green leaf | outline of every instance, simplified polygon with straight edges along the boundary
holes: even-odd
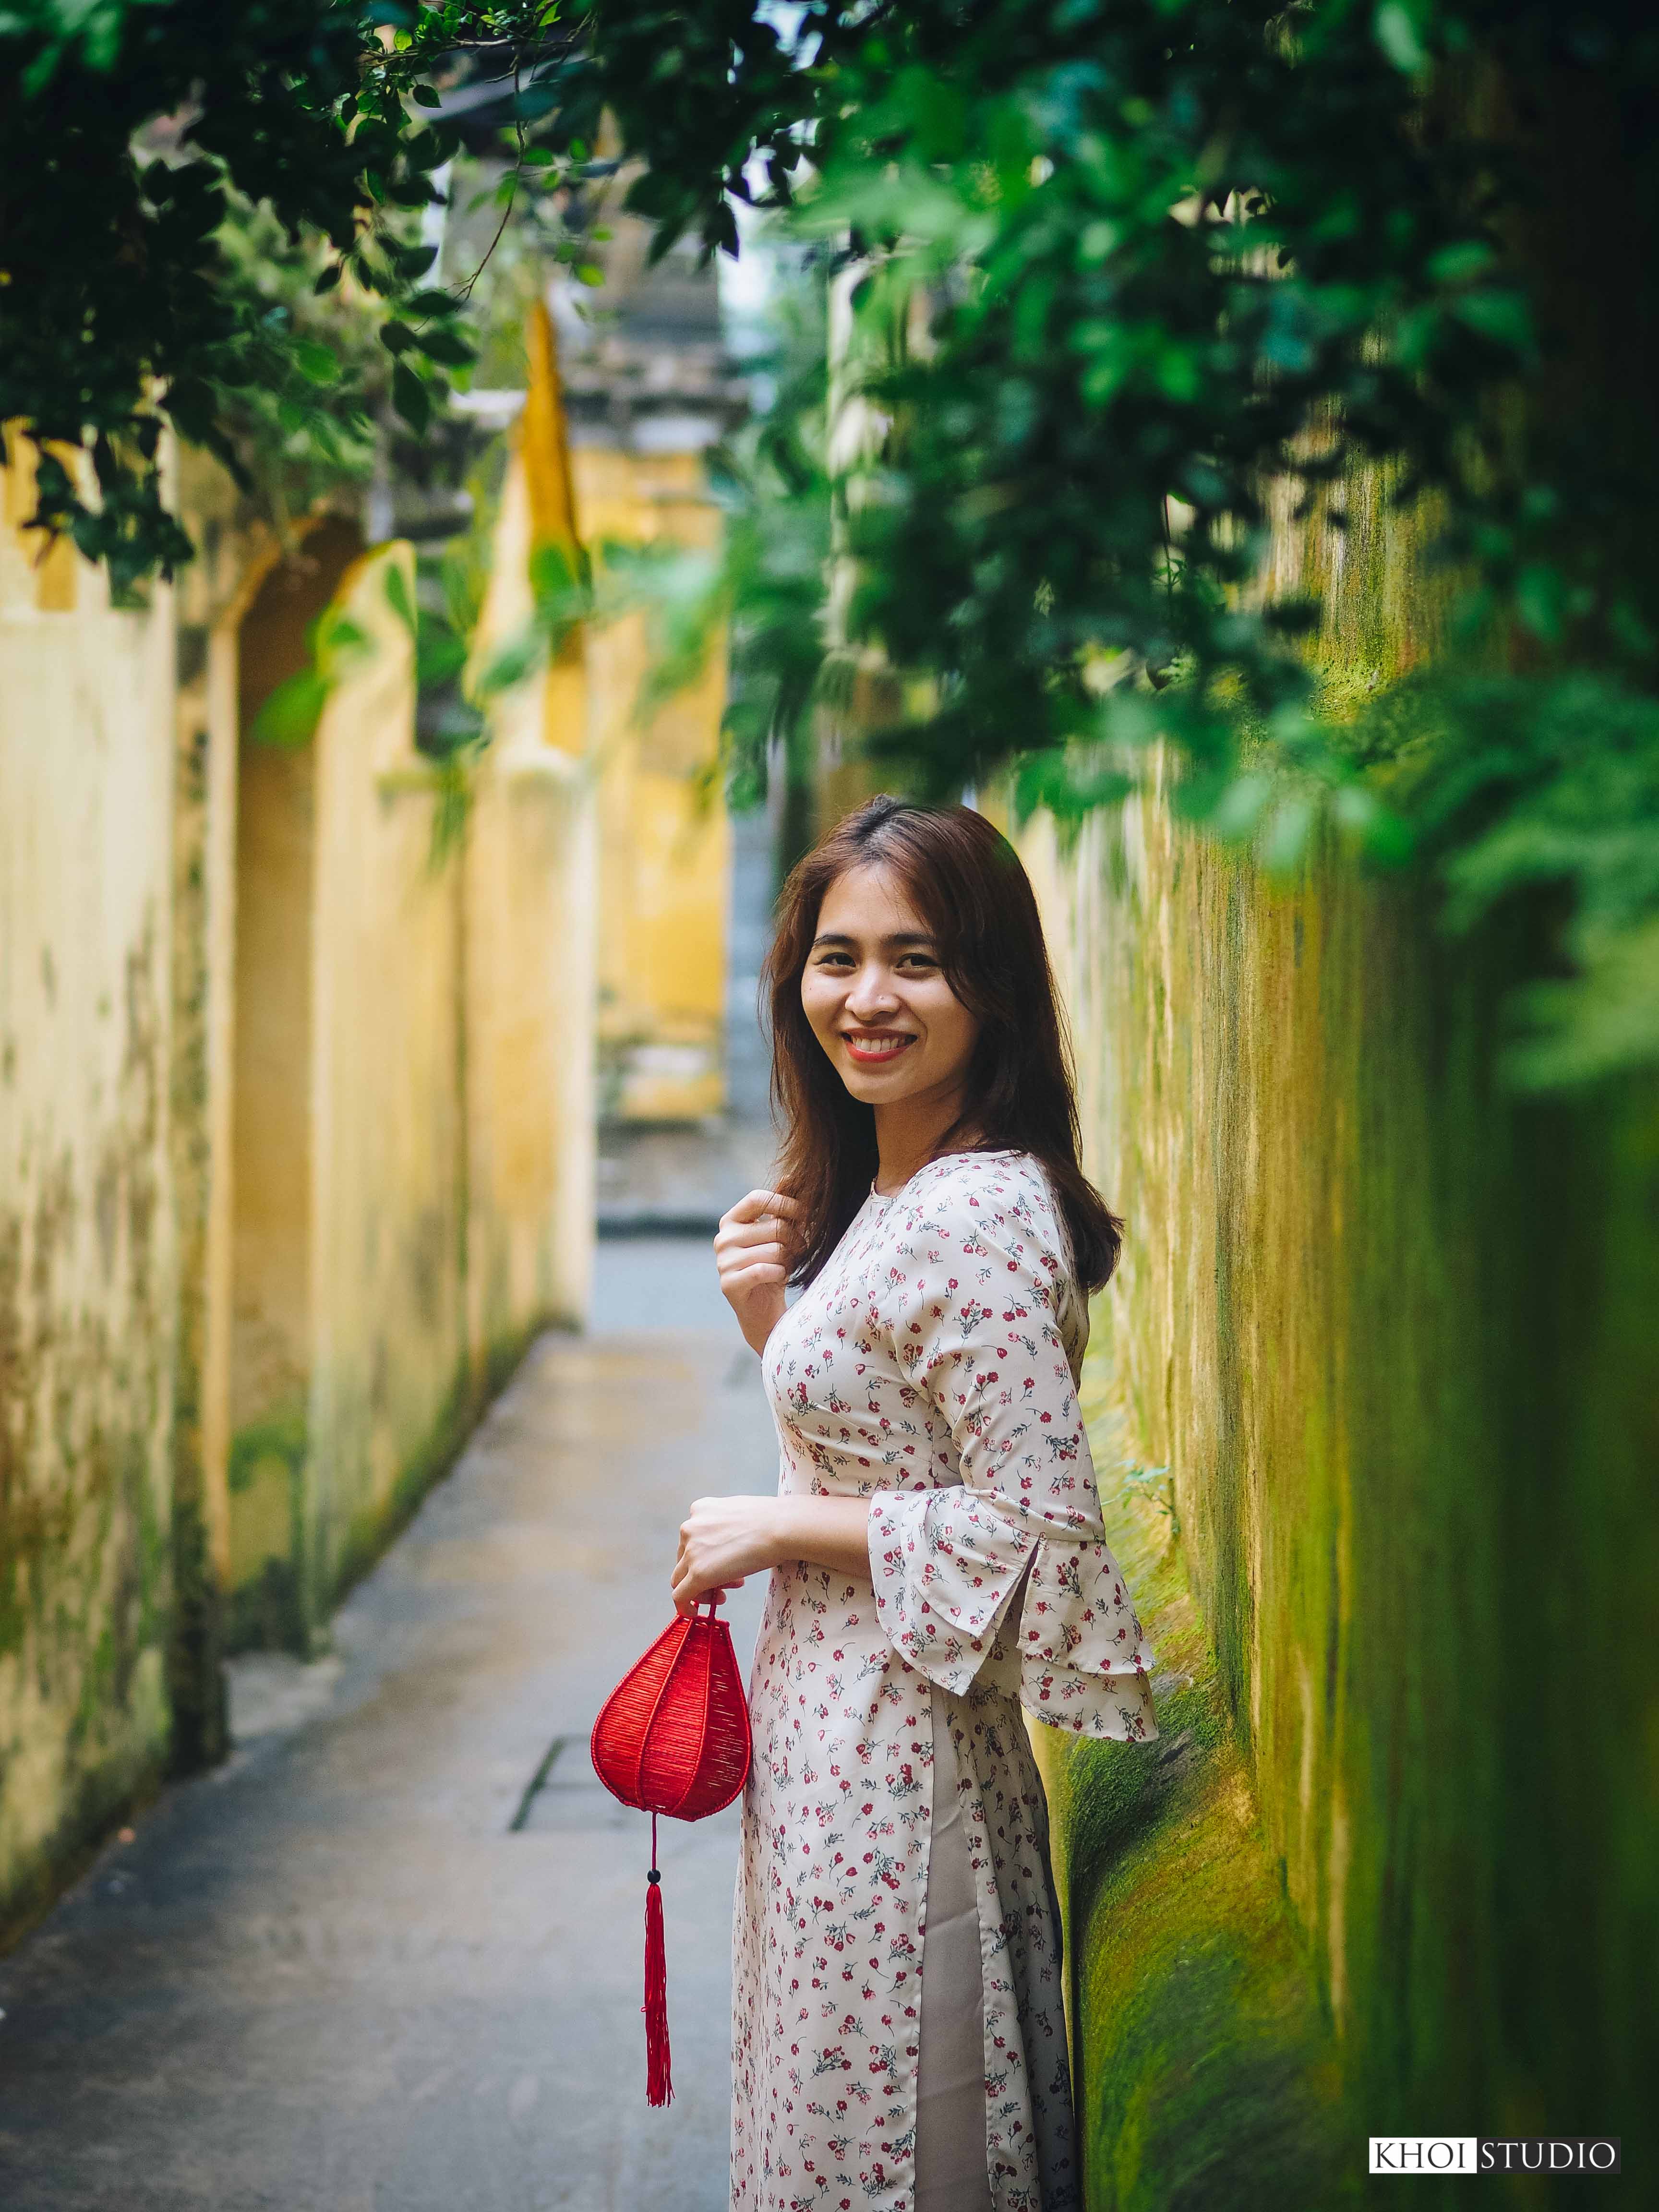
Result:
[[[1257,771],[1237,776],[1224,787],[1206,819],[1206,826],[1216,836],[1226,841],[1246,841],[1255,836],[1274,789],[1273,778]]]
[[[1524,625],[1546,643],[1557,643],[1561,636],[1565,602],[1565,581],[1558,568],[1540,562],[1524,568],[1517,579],[1515,592],[1516,609]]]
[[[422,623],[417,662],[417,680],[422,686],[436,687],[453,681],[465,668],[468,657],[467,641],[445,624],[426,621]]]
[[[384,577],[384,592],[388,605],[406,630],[412,641],[418,641],[419,628],[416,610],[411,601],[404,569],[400,561],[394,557],[386,561]]]
[[[529,675],[541,659],[540,641],[532,634],[503,643],[487,660],[477,678],[476,689],[479,697],[487,697],[516,685]]]
[[[477,359],[476,350],[453,330],[440,326],[422,333],[417,343],[429,359],[456,368],[469,366]]]
[[[1292,873],[1305,857],[1318,811],[1311,793],[1294,789],[1282,793],[1267,814],[1258,835],[1256,849],[1262,866],[1269,875],[1282,877]]]
[[[538,600],[547,599],[562,602],[579,587],[578,568],[564,548],[556,544],[546,544],[536,548],[530,556],[527,566],[532,592]]]
[[[1446,246],[1431,256],[1425,266],[1430,281],[1437,285],[1453,286],[1466,283],[1491,269],[1497,258],[1493,247],[1484,240],[1465,240]]]
[[[441,105],[440,94],[431,87],[425,84],[416,84],[413,89],[412,97],[416,104],[425,108],[437,108]]]
[[[1519,290],[1488,289],[1457,294],[1448,303],[1448,311],[1468,327],[1522,356],[1530,355],[1534,342],[1530,311],[1526,298]]]
[[[1385,0],[1376,9],[1372,25],[1376,42],[1392,65],[1404,75],[1415,76],[1425,67],[1429,58],[1421,40],[1413,10],[1400,0]]]
[[[333,686],[313,667],[288,678],[276,687],[254,716],[251,733],[258,743],[288,749],[300,749],[312,741]]]
[[[392,386],[392,403],[397,412],[416,434],[423,434],[429,426],[432,412],[431,398],[425,386],[404,362],[398,361],[393,373]]]
[[[315,665],[326,684],[336,684],[351,664],[373,643],[369,635],[337,605],[330,606],[313,626],[312,642]]]
[[[339,359],[331,348],[319,342],[298,338],[293,343],[292,352],[295,364],[308,382],[319,386],[332,386],[340,380],[342,371]]]
[[[395,356],[402,354],[418,343],[416,334],[407,324],[394,319],[385,325],[379,334],[380,344]]]

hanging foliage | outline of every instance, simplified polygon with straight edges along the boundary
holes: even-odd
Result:
[[[106,562],[117,591],[190,558],[189,537],[167,506],[157,458],[167,424],[248,482],[248,439],[275,409],[283,439],[325,442],[338,433],[342,410],[330,393],[342,366],[299,314],[278,313],[225,235],[253,207],[278,252],[312,258],[318,295],[343,285],[371,307],[392,409],[414,434],[426,430],[454,372],[473,359],[462,325],[465,295],[430,282],[437,248],[421,236],[421,215],[442,196],[434,179],[462,143],[440,92],[474,73],[532,82],[568,43],[549,0],[429,6],[379,0],[10,0],[0,9],[0,421],[39,447],[37,526],[70,534],[87,558]],[[549,183],[546,161],[525,169],[538,188]]]
[[[905,712],[871,738],[921,788],[949,794],[1011,769],[1020,799],[1073,815],[1119,796],[1152,739],[1174,749],[1176,805],[1280,865],[1297,862],[1320,821],[1379,860],[1426,855],[1449,884],[1449,927],[1547,885],[1565,916],[1559,985],[1531,994],[1511,1068],[1522,1081],[1571,1081],[1659,1054],[1659,564],[1651,548],[1659,456],[1647,399],[1659,203],[1659,32],[1650,9],[1613,0],[1563,9],[1488,0],[964,0],[672,12],[612,3],[592,12],[596,66],[629,144],[651,167],[637,203],[714,247],[731,245],[733,198],[791,206],[797,228],[838,248],[849,273],[836,471],[843,643],[890,664]],[[1411,602],[1434,619],[1358,690],[1322,629],[1331,610],[1271,586],[1267,557],[1301,514],[1339,538],[1358,487],[1417,563]],[[1396,706],[1370,705],[1407,665],[1434,658]]]

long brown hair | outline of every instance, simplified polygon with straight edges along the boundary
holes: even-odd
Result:
[[[1030,1154],[1046,1171],[1063,1219],[1074,1278],[1086,1291],[1100,1288],[1117,1264],[1122,1225],[1084,1176],[1079,1161],[1079,1126],[1071,1061],[1034,894],[1014,849],[982,815],[964,807],[927,807],[881,796],[849,815],[794,868],[784,888],[763,984],[769,993],[774,1096],[785,1131],[778,1185],[799,1202],[792,1279],[809,1283],[823,1267],[867,1196],[878,1165],[873,1108],[852,1097],[811,1029],[801,1004],[800,987],[827,888],[848,870],[878,864],[891,868],[935,935],[946,981],[981,1024],[961,1118],[940,1141],[939,1152],[1013,1149]]]

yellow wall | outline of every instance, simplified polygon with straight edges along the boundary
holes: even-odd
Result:
[[[19,527],[33,506],[27,446],[16,446],[0,495],[0,1940],[38,1911],[93,1844],[169,1766],[199,1766],[222,1751],[225,1637],[314,1644],[335,1595],[412,1507],[535,1325],[583,1317],[592,1225],[593,805],[586,769],[547,747],[492,749],[460,836],[434,854],[439,779],[415,749],[410,641],[384,589],[406,546],[365,556],[350,525],[318,520],[296,553],[257,526],[216,467],[191,454],[167,465],[201,550],[174,586],[153,586],[143,606],[112,610],[101,573]],[[303,662],[307,623],[340,586],[366,635],[309,744],[287,751],[252,742],[248,725],[271,686]],[[531,684],[530,714],[546,721],[549,687]]]
[[[177,498],[191,519],[199,550],[173,589],[175,733],[173,842],[171,1136],[177,1267],[172,1439],[173,1621],[170,1662],[171,1750],[174,1765],[189,1771],[221,1756],[227,1744],[227,1712],[221,1664],[231,1540],[228,1488],[234,1212],[232,1203],[238,743],[243,617],[282,550],[268,528],[246,513],[234,484],[210,459],[185,449],[177,456]]]
[[[679,1120],[717,1112],[723,1103],[724,992],[729,835],[718,777],[720,723],[726,700],[724,652],[714,649],[702,678],[641,723],[637,709],[648,653],[645,617],[635,614],[602,629],[589,642],[592,730],[599,778],[600,914],[598,958],[601,1111],[628,1120]],[[590,549],[609,541],[669,544],[712,550],[718,542],[719,518],[708,496],[696,453],[646,454],[583,447],[573,456],[582,532]]]
[[[240,1640],[314,1642],[335,1595],[413,1503],[537,1323],[581,1317],[591,1186],[561,1145],[562,1048],[592,995],[559,937],[573,811],[564,785],[489,758],[463,825],[434,843],[441,787],[430,763],[415,750],[412,647],[386,593],[393,569],[414,593],[410,550],[395,544],[364,556],[346,570],[337,603],[368,641],[350,656],[310,745],[291,751],[244,738],[240,827],[236,1133],[236,1321],[231,1491],[235,1632]]]
[[[159,1768],[166,1746],[174,1259],[169,1096],[173,647],[170,593],[157,587],[146,611],[112,611],[103,579],[64,545],[47,551],[15,526],[33,504],[26,468],[8,471],[0,538],[0,1926],[42,1895],[53,1865]]]
[[[495,1193],[496,1236],[473,1277],[480,1295],[532,1269],[547,1281],[547,1304],[562,1319],[580,1325],[588,1310],[595,1190],[595,963],[597,956],[599,852],[586,653],[573,653],[486,702],[491,739],[475,779],[470,822],[469,956],[475,975],[491,979],[488,993],[477,991],[476,1050],[503,1073],[489,1084],[489,1116],[475,1120],[475,1170]],[[528,568],[536,527],[522,436],[509,460],[492,543],[489,580],[475,641],[475,671],[526,629],[533,609]]]
[[[594,1209],[593,899],[594,831],[591,791],[539,746],[527,757],[505,748],[487,752],[476,780],[466,836],[467,1048],[472,1242],[468,1270],[471,1342],[486,1351],[509,1339],[528,1311],[579,1326],[588,1310]]]

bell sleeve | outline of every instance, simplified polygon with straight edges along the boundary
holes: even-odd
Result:
[[[868,1540],[878,1620],[893,1649],[934,1682],[958,1695],[969,1689],[997,1637],[1019,1649],[1021,1703],[1036,1717],[1086,1735],[1141,1740],[1156,1735],[1146,1674],[1152,1658],[1101,1520],[1091,1456],[1059,1321],[1064,1252],[1046,1185],[1026,1166],[990,1173],[982,1156],[969,1156],[909,1207],[896,1232],[884,1315],[895,1354],[933,1437],[934,1486],[875,1492],[870,1501]]]

